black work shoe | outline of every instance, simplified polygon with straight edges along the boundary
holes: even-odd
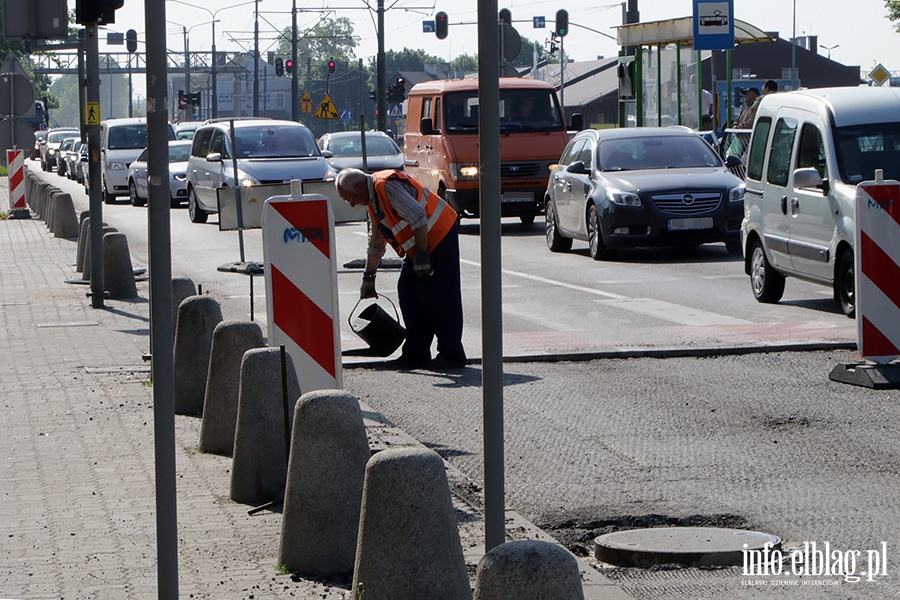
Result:
[[[460,358],[452,359],[440,354],[432,360],[429,366],[430,369],[439,371],[444,370],[457,370],[465,368],[467,364],[467,360],[464,358]]]

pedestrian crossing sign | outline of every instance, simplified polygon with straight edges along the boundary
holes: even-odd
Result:
[[[307,90],[301,98],[301,109],[303,113],[308,113],[312,112],[312,104],[313,100],[309,92]]]
[[[326,93],[324,97],[315,112],[312,118],[323,119],[340,119],[340,113],[335,106],[334,103],[329,94]]]

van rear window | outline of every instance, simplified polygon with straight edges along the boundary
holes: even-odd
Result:
[[[856,184],[862,181],[874,180],[875,169],[882,169],[885,179],[900,179],[900,123],[892,122],[837,128],[835,132],[835,143],[838,167],[843,181],[850,184]]]

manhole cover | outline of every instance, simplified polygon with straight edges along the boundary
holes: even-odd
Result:
[[[688,566],[741,566],[744,562],[744,551],[761,550],[768,544],[768,550],[781,549],[781,539],[773,535],[755,531],[706,527],[662,527],[614,532],[595,538],[595,556],[598,560],[619,566],[642,567],[673,563]]]

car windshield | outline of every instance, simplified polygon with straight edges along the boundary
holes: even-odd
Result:
[[[558,131],[564,129],[555,95],[551,89],[500,89],[500,131],[506,133],[528,131]],[[478,133],[478,99],[477,90],[467,92],[458,92],[445,94],[443,107],[446,132],[473,134]]]
[[[169,145],[169,163],[180,162],[187,162],[190,156],[191,144],[180,144],[176,146]]]
[[[47,138],[48,144],[57,143],[68,137],[72,136],[72,130],[68,130],[66,131],[59,131],[50,133]]]
[[[900,123],[892,122],[836,128],[835,139],[838,166],[842,181],[854,185],[865,180],[874,180],[875,169],[882,169],[884,179],[900,179]]]
[[[238,158],[292,158],[318,156],[320,153],[312,135],[305,127],[297,126],[266,126],[264,127],[249,127],[235,128],[235,137]]]
[[[147,137],[146,124],[136,124],[134,125],[123,125],[111,127],[108,133],[107,150],[132,149],[141,149],[147,147]]]
[[[335,157],[362,157],[362,148],[360,136],[350,137],[332,138],[330,145],[330,149]],[[400,154],[400,150],[393,141],[386,137],[366,135],[366,154],[372,156],[384,156]]]
[[[599,165],[601,170],[606,171],[639,170],[679,168],[714,167],[723,165],[721,160],[711,147],[697,135],[633,137],[603,140],[600,145]]]

